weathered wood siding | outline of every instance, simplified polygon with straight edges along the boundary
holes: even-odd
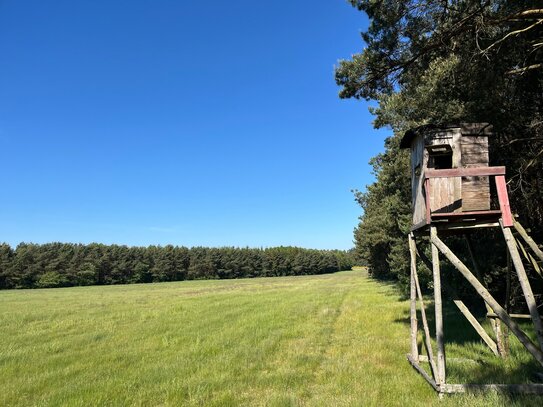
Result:
[[[411,148],[411,171],[412,193],[412,203],[413,225],[416,225],[426,220],[426,211],[425,198],[423,193],[424,177],[424,168],[426,167],[427,157],[427,153],[424,147],[424,139],[422,135],[420,135],[414,139]]]
[[[432,212],[457,212],[462,210],[462,181],[458,178],[436,178],[430,180],[430,206]],[[452,168],[458,168],[461,163],[461,156],[462,152],[459,146],[461,135],[459,129],[454,128],[427,136],[426,146],[443,144],[450,145],[452,150]],[[427,167],[432,167],[430,162]]]
[[[489,177],[462,177],[462,211],[490,210],[490,194]],[[461,166],[466,168],[475,167],[487,167],[489,162],[488,147],[488,136],[465,135],[461,137],[460,144],[462,153]]]
[[[489,167],[488,137],[493,129],[486,123],[462,123],[457,126],[448,126],[441,128],[425,126],[406,133],[402,140],[403,148],[410,146],[411,152],[412,209],[413,217],[413,225],[417,227],[424,225],[427,221],[427,216],[425,182],[425,171],[429,168],[464,168]],[[437,178],[433,177],[428,180],[430,209],[431,213],[445,213],[490,210],[490,189],[488,176],[479,177],[449,177]],[[451,146],[449,152],[445,149],[436,147],[443,145]]]

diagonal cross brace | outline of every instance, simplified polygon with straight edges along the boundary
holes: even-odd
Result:
[[[534,325],[540,348],[543,349],[543,324],[540,317],[532,290],[518,250],[512,233],[510,228],[505,226],[503,222],[500,219],[500,225],[514,265],[531,317]]]
[[[456,255],[451,251],[439,237],[435,235],[431,239],[432,242],[447,258],[468,281],[475,289],[478,293],[491,308],[498,317],[506,324],[532,356],[543,366],[543,353],[537,347],[520,328],[511,318],[508,314],[499,304],[479,281]]]

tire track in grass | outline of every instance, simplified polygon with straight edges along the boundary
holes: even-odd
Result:
[[[302,404],[311,406],[400,405],[418,405],[419,399],[410,399],[409,395],[397,389],[404,386],[411,387],[414,393],[424,392],[431,394],[411,371],[404,360],[405,348],[408,338],[407,328],[398,320],[407,303],[400,301],[394,289],[370,279],[366,276],[361,276],[356,285],[347,295],[335,324],[329,347],[324,355],[324,360],[315,376],[315,381],[311,389],[311,397]]]
[[[345,282],[348,278],[342,277],[339,282],[326,280],[312,280],[310,286],[305,287],[288,305],[284,312],[290,314],[292,324],[288,330],[283,332],[277,344],[276,352],[262,368],[258,373],[259,378],[247,392],[246,404],[257,406],[281,406],[298,405],[300,401],[309,398],[308,386],[314,381],[314,374],[322,362],[324,353],[329,346],[333,333],[333,326],[339,315],[339,311],[348,292]],[[259,399],[256,403],[251,394],[260,394]]]
[[[350,290],[345,292],[329,330],[326,336],[326,340],[323,346],[322,357],[317,369],[313,373],[313,379],[308,390],[308,397],[304,400],[302,400],[300,404],[305,405],[313,405],[319,402],[319,398],[314,396],[319,393],[319,391],[323,381],[328,376],[330,361],[337,359],[335,343],[336,345],[341,338],[340,332],[341,330],[341,323],[347,314],[350,307],[351,298],[357,294],[352,290]]]
[[[323,340],[320,346],[321,355],[319,363],[313,372],[309,390],[316,386],[319,378],[325,370],[325,364],[332,356],[332,345],[337,335],[339,326],[339,322],[345,311],[346,303],[347,299],[352,293],[346,290],[343,295],[340,303],[334,313],[333,319],[330,322],[327,329],[323,333]],[[311,397],[312,391],[308,391],[308,396]]]
[[[307,318],[306,323],[314,328],[312,332],[293,339],[287,348],[296,350],[294,358],[299,359],[298,374],[304,381],[300,380],[289,389],[280,394],[276,393],[270,404],[279,406],[296,405],[306,405],[307,400],[311,399],[316,381],[326,362],[329,357],[329,353],[338,329],[338,322],[341,318],[345,308],[345,304],[353,289],[353,274],[347,273],[338,277],[340,281],[336,280],[332,286],[326,284],[324,296],[329,300],[317,306],[311,318]],[[332,294],[338,295],[332,303],[330,298]]]

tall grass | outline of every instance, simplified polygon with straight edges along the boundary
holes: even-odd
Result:
[[[85,406],[91,405],[286,406],[524,405],[541,405],[543,399],[535,397],[516,398],[495,394],[450,396],[441,401],[421,377],[414,372],[404,357],[409,348],[408,303],[400,299],[394,286],[375,282],[358,270],[330,275],[212,281],[195,281],[141,285],[10,291],[0,292],[0,405],[52,405]],[[455,314],[447,316],[453,340],[447,344],[448,355],[477,360],[449,364],[452,382],[499,379],[527,380],[533,366],[528,356],[513,342],[513,357],[505,363],[496,360],[461,322]]]

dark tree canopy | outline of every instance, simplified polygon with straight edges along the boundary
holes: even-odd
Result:
[[[472,0],[462,1],[435,0],[427,1],[399,0],[349,0],[352,5],[367,14],[370,20],[368,31],[361,34],[366,46],[362,53],[353,56],[352,60],[341,62],[336,72],[336,80],[342,88],[340,97],[349,97],[378,99],[382,94],[390,94],[417,78],[421,78],[436,60],[447,59],[453,55],[462,56],[465,62],[477,64],[484,60],[495,60],[505,58],[494,70],[497,75],[518,75],[542,68],[543,56],[543,10],[540,1],[511,1],[501,0],[479,1]]]
[[[474,0],[350,0],[351,4],[368,15],[370,22],[368,30],[361,35],[366,47],[349,60],[341,60],[336,70],[336,82],[341,88],[339,97],[373,99],[378,102],[378,107],[372,110],[375,116],[374,126],[391,128],[395,134],[386,144],[384,153],[375,158],[374,165],[377,181],[363,193],[357,193],[356,198],[362,205],[364,212],[355,233],[356,253],[368,261],[374,273],[403,278],[407,275],[408,263],[405,251],[405,216],[409,214],[407,154],[398,150],[397,139],[408,129],[419,125],[458,122],[492,122],[496,134],[491,140],[491,165],[507,165],[508,186],[513,209],[541,242],[543,235],[543,5],[540,0],[507,1],[503,0],[478,1]]]
[[[225,247],[220,248],[164,246],[132,247],[118,245],[54,243],[44,244],[35,244],[21,243],[14,249],[6,244],[0,244],[0,289],[21,288],[39,288],[94,285],[142,283],[185,280],[190,279],[222,279],[275,276],[318,274],[328,273],[349,269],[353,266],[351,253],[345,251],[335,250],[316,250],[293,247],[282,247],[262,249]]]

